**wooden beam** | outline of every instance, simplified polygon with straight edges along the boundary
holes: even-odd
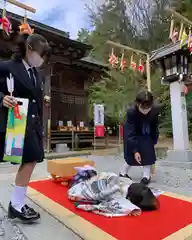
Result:
[[[23,9],[29,12],[36,13],[36,9],[33,8],[24,4],[19,2],[15,0],[6,0],[7,2],[18,7]]]
[[[113,41],[108,40],[107,43],[108,44],[112,45],[116,47],[124,49],[130,51],[140,54],[144,55],[148,55],[149,53],[136,49],[132,48],[128,46],[123,45],[119,43],[111,42]]]
[[[171,8],[166,8],[166,11],[170,14],[174,16],[174,17],[178,19],[182,22],[188,25],[192,26],[192,22],[188,19],[177,12],[173,9]]]

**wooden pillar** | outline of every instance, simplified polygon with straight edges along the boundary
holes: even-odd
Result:
[[[44,141],[44,149],[49,153],[51,149],[51,100],[48,107],[48,105],[44,103],[43,106],[43,123]],[[52,66],[50,65],[49,67],[48,65],[44,71],[45,80],[43,88],[43,95],[51,97],[51,80]]]

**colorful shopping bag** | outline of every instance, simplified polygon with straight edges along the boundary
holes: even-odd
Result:
[[[16,163],[21,163],[22,161],[23,154],[24,140],[25,136],[27,119],[28,107],[29,100],[28,99],[16,98],[16,99],[18,103],[15,107],[16,108],[9,109],[8,119],[7,123],[6,136],[5,146],[4,157],[4,161],[6,161]]]

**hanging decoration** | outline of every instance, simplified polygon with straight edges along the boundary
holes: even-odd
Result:
[[[137,66],[136,63],[137,62],[134,62],[133,58],[133,54],[131,57],[130,68],[134,71],[135,71]]]
[[[30,35],[34,33],[34,29],[31,28],[27,21],[27,15],[25,11],[25,14],[23,22],[19,27],[20,31],[20,34],[26,34]]]
[[[175,44],[179,37],[179,33],[177,27],[174,27],[175,23],[173,17],[173,15],[172,15],[170,28],[169,39]]]
[[[2,15],[2,19],[1,17],[0,22],[1,26],[0,24],[0,29],[2,29],[5,34],[6,32],[7,37],[8,36],[11,34],[12,30],[12,26],[10,20],[7,18],[6,13],[6,1],[4,1],[4,7]]]
[[[115,56],[113,48],[112,47],[112,51],[111,54],[109,58],[109,62],[113,68],[116,68],[119,62],[118,59],[119,58]]]
[[[188,88],[185,84],[184,87],[183,91],[186,96],[188,93]]]
[[[175,27],[173,30],[171,38],[170,38],[173,43],[175,44],[177,42],[179,34],[178,31],[179,30]]]
[[[14,117],[17,119],[22,120],[22,116],[19,109],[19,104],[16,104],[15,108],[14,106]]]
[[[191,26],[189,30],[188,43],[188,48],[191,55],[192,53],[192,35]]]
[[[144,71],[144,65],[142,64],[142,60],[140,58],[139,62],[138,71],[141,73],[145,72]]]
[[[120,68],[122,72],[124,72],[127,65],[127,62],[125,58],[124,57],[124,52],[123,52],[121,57]]]
[[[185,29],[184,29],[182,34],[181,37],[180,44],[180,48],[182,48],[186,43],[188,39],[188,36]]]

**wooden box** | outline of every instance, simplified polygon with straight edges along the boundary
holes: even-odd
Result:
[[[95,162],[86,158],[68,158],[64,159],[60,159],[52,160],[48,160],[48,171],[52,176],[63,177],[71,177],[75,175],[76,173],[76,169],[75,171],[74,167],[84,166],[86,165],[95,166]]]

